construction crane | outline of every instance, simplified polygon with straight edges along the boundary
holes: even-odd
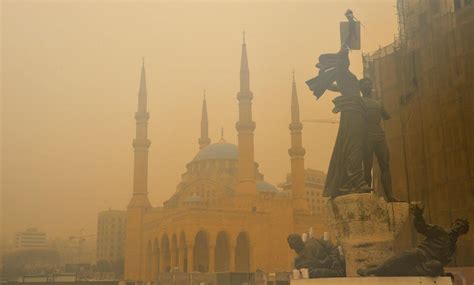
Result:
[[[69,242],[71,242],[75,240],[77,240],[77,244],[76,246],[70,245],[69,248],[77,250],[75,258],[79,260],[81,259],[83,251],[83,245],[87,238],[95,237],[97,235],[85,235],[84,232],[84,228],[81,228],[79,232],[79,235],[75,236],[69,236]]]
[[[339,120],[333,119],[310,119],[308,120],[303,120],[303,122],[319,123],[332,124],[338,124],[339,122]]]

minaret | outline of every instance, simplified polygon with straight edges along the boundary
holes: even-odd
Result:
[[[147,130],[149,115],[147,111],[147,98],[145,72],[144,63],[142,64],[140,84],[138,95],[138,109],[135,114],[136,124],[136,137],[133,141],[134,157],[133,195],[127,209],[127,225],[125,255],[125,279],[140,280],[143,260],[142,246],[143,216],[146,211],[151,207],[148,197],[147,186],[148,160],[148,150],[151,143],[147,136]]]
[[[238,163],[239,171],[237,189],[237,194],[256,194],[255,170],[254,159],[254,131],[256,126],[254,121],[252,119],[252,103],[253,95],[250,90],[249,71],[246,47],[245,38],[245,33],[244,31],[241,57],[240,78],[240,90],[237,95],[237,98],[239,102],[239,120],[236,124],[236,129],[238,133],[239,165]]]
[[[293,208],[296,213],[309,213],[308,203],[305,197],[305,177],[304,160],[305,150],[302,145],[302,124],[300,120],[299,106],[294,73],[293,71],[292,93],[291,98],[291,122],[289,126],[291,137],[291,147],[288,151],[291,159],[292,194]]]
[[[134,166],[133,189],[133,197],[128,207],[150,207],[150,203],[148,199],[147,185],[148,163],[148,150],[151,143],[147,136],[148,132],[148,126],[149,114],[147,111],[147,97],[146,82],[144,62],[142,64],[140,84],[138,96],[138,109],[135,114],[136,124],[136,137],[133,141],[134,155]]]
[[[201,135],[198,142],[199,142],[199,148],[202,149],[210,144],[211,141],[208,135],[208,117],[207,113],[206,94],[204,90],[204,96],[202,106],[201,125]]]

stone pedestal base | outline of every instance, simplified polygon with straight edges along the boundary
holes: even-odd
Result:
[[[344,278],[327,278],[309,279],[305,279],[291,280],[289,285],[452,285],[451,278],[449,277],[438,277],[434,278],[426,277],[348,277]]]
[[[381,198],[371,193],[363,194],[351,194],[337,197],[328,201],[328,225],[331,237],[337,239],[337,241],[342,247],[346,262],[346,276],[357,276],[357,269],[371,267],[379,265],[393,254],[394,239],[408,218],[409,208],[409,204],[403,202],[387,203]]]

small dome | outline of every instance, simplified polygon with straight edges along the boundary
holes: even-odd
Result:
[[[256,187],[258,192],[271,192],[275,193],[280,192],[275,186],[267,182],[263,181],[257,181],[256,183]]]
[[[212,160],[217,159],[225,159],[238,160],[238,147],[233,144],[225,142],[218,142],[220,143],[215,143],[207,146],[198,152],[198,153],[192,161]]]

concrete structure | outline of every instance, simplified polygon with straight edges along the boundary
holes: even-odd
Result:
[[[112,210],[110,209],[105,211],[100,212],[98,216],[96,247],[96,260],[107,260],[112,262],[114,261],[123,259],[125,250],[125,240],[127,221],[127,212],[123,210]]]
[[[269,272],[291,270],[293,255],[286,242],[287,235],[295,232],[302,233],[312,227],[317,234],[324,231],[323,221],[318,217],[310,215],[307,204],[300,201],[305,194],[304,183],[304,153],[301,140],[301,124],[297,115],[297,105],[292,104],[292,124],[297,127],[291,129],[292,143],[290,154],[292,165],[292,176],[298,183],[291,187],[296,195],[292,195],[292,191],[281,191],[264,180],[264,175],[259,172],[258,165],[254,160],[254,131],[256,125],[252,118],[250,79],[245,40],[242,46],[240,74],[240,90],[237,95],[239,110],[239,117],[236,126],[238,137],[238,146],[227,142],[222,136],[219,142],[211,144],[208,134],[207,108],[205,99],[202,107],[201,136],[199,140],[199,151],[188,164],[175,193],[160,207],[151,207],[147,197],[147,151],[150,144],[147,138],[146,122],[148,118],[146,107],[145,71],[143,67],[139,96],[139,108],[137,114],[137,138],[134,142],[135,159],[134,191],[128,210],[125,263],[125,279],[140,280],[154,280],[170,271],[193,272],[223,272],[227,271],[242,272],[254,271],[260,269]],[[292,102],[296,100],[296,89],[293,83]]]
[[[304,176],[304,181],[305,199],[307,203],[309,210],[310,214],[319,216],[322,220],[326,221],[327,217],[327,205],[328,198],[322,196],[323,189],[325,181],[326,175],[323,171],[316,170],[310,169],[305,169]],[[290,193],[292,189],[292,177],[291,173],[287,174],[286,181],[278,185],[284,191]]]
[[[335,198],[328,203],[328,226],[331,236],[335,237],[342,248],[344,253],[346,264],[346,276],[358,276],[357,270],[361,268],[370,268],[379,265],[394,254],[395,244],[395,240],[401,229],[408,219],[409,213],[409,203],[401,202],[388,203],[383,199],[372,193],[367,193],[363,194],[352,194],[340,196]]]
[[[17,232],[15,236],[15,249],[44,249],[48,247],[48,245],[46,233],[38,231],[38,229],[34,228],[29,228],[25,231],[21,232]]]
[[[400,37],[392,44],[364,57],[364,74],[374,80],[375,94],[392,116],[390,120],[383,122],[391,157],[391,169],[394,195],[407,201],[420,201],[426,206],[425,217],[429,223],[450,227],[452,221],[460,216],[466,218],[472,223],[474,219],[474,47],[474,5],[472,1],[458,0],[423,1],[413,0],[397,0],[399,13]],[[457,252],[451,266],[474,266],[474,231],[471,231],[457,242]],[[401,238],[401,247],[414,247],[421,239],[410,226],[411,232]],[[375,170],[375,186],[380,188],[378,174]]]

